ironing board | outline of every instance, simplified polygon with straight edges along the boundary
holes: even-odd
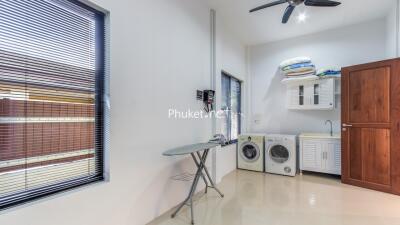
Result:
[[[191,210],[191,223],[194,224],[193,201],[193,196],[195,193],[198,183],[199,179],[202,178],[206,186],[205,192],[207,193],[207,189],[208,187],[215,189],[221,197],[225,197],[216,186],[209,173],[205,164],[210,149],[216,147],[220,145],[219,143],[197,143],[199,144],[194,144],[180,147],[168,150],[163,153],[164,156],[169,156],[186,155],[190,154],[197,168],[197,170],[188,195],[185,200],[181,203],[179,205],[175,212],[171,216],[173,219],[180,210],[181,210],[184,205],[189,205]],[[210,186],[209,186],[208,181],[210,182]],[[205,172],[204,176],[203,170]]]

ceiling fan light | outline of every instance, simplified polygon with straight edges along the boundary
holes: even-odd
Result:
[[[297,17],[297,21],[301,23],[306,21],[307,17],[306,13],[300,13]]]

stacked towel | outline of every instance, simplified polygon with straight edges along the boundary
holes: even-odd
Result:
[[[288,77],[297,77],[315,75],[316,70],[315,66],[309,58],[305,57],[299,57],[287,60],[286,60],[281,63],[280,66],[281,71]]]
[[[341,75],[341,69],[336,67],[332,67],[328,68],[324,68],[319,70],[318,69],[317,76],[322,77],[340,77]]]
[[[290,77],[286,78],[281,81],[284,85],[285,84],[295,81],[299,82],[308,81],[312,81],[320,79],[321,78],[315,75],[307,75],[309,76],[299,77]]]

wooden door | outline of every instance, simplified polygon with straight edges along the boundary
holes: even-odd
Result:
[[[400,73],[399,60],[397,59],[349,67],[342,69],[342,181],[345,183],[387,192],[400,194],[400,115]]]

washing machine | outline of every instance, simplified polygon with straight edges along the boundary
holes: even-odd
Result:
[[[265,172],[270,173],[283,175],[290,176],[295,176],[297,171],[297,135],[292,135],[272,134],[265,136]]]
[[[237,160],[238,168],[248,170],[262,172],[264,171],[264,136],[266,135],[260,134],[244,134],[238,136]]]

